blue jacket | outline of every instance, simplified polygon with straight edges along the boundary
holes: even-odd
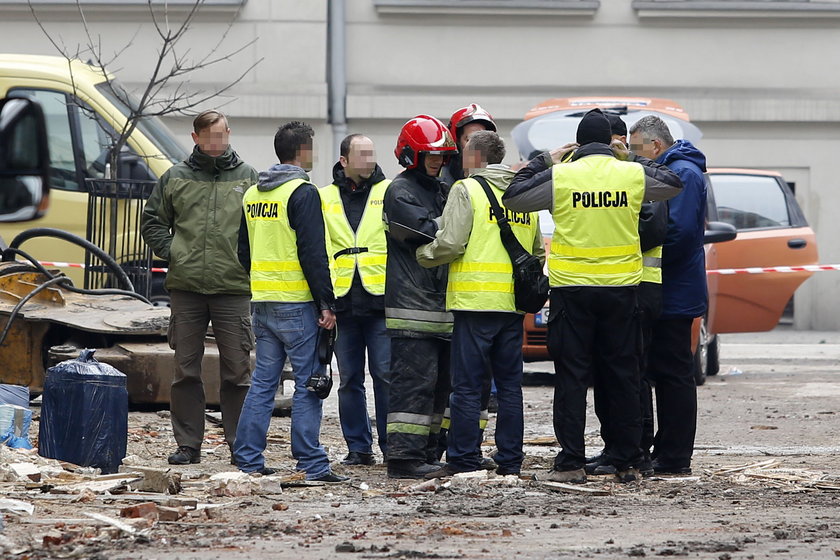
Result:
[[[692,144],[685,140],[678,140],[664,153],[658,157],[656,161],[667,166],[681,178],[684,187],[681,193],[669,201],[669,217],[667,234],[663,250],[662,275],[662,317],[699,317],[706,313],[708,300],[703,241],[706,211],[706,186],[703,174],[706,170],[706,157]]]

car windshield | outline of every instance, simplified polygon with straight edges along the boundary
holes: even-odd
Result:
[[[141,118],[136,127],[160,149],[164,156],[174,164],[185,160],[188,154],[186,150],[175,139],[171,131],[157,117]],[[133,98],[116,80],[112,80],[110,84],[103,82],[95,86],[99,92],[109,100],[126,118],[130,111],[124,101],[114,93],[113,89],[120,91],[120,95],[123,99],[127,99],[132,106],[136,107],[137,103]]]
[[[579,111],[559,111],[547,114],[523,122],[514,127],[512,134],[518,150],[523,159],[531,159],[533,152],[549,150],[575,141],[577,128],[582,116]],[[703,135],[698,128],[689,122],[674,118],[664,114],[652,111],[629,111],[628,113],[619,115],[626,124],[628,129],[640,119],[648,115],[655,115],[661,118],[667,125],[674,139],[686,139],[696,144]]]
[[[554,232],[554,223],[551,211],[547,210],[540,210],[538,214],[539,220],[540,231],[543,237],[552,237]]]

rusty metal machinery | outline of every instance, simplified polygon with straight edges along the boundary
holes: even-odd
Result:
[[[96,358],[115,367],[126,374],[130,401],[137,403],[168,403],[174,367],[174,352],[167,343],[166,336],[169,320],[169,308],[156,307],[128,295],[86,294],[68,290],[59,282],[43,287],[54,279],[31,264],[12,261],[0,263],[0,330],[5,331],[12,313],[22,300],[29,298],[14,315],[5,338],[0,344],[0,382],[29,386],[35,393],[42,390],[46,369],[61,361],[77,357],[81,348],[97,348]],[[202,367],[207,403],[218,404],[219,382],[218,368],[219,356],[213,338],[208,338]]]

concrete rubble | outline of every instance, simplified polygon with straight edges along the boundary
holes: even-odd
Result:
[[[617,558],[668,555],[717,558],[760,557],[775,550],[790,549],[789,557],[815,557],[808,542],[824,542],[823,552],[840,548],[840,533],[836,525],[838,478],[836,451],[831,456],[780,454],[763,442],[761,452],[732,454],[734,420],[730,421],[699,444],[692,475],[655,477],[625,486],[611,476],[592,476],[585,485],[538,482],[531,475],[547,472],[559,447],[550,432],[550,391],[532,390],[528,412],[544,422],[529,424],[522,477],[479,471],[431,480],[390,480],[377,450],[375,466],[345,467],[340,462],[346,451],[335,409],[325,414],[322,441],[336,473],[352,477],[347,484],[327,484],[308,481],[293,468],[288,417],[273,417],[266,450],[266,465],[280,470],[269,477],[242,473],[232,465],[221,427],[207,423],[200,464],[172,466],[165,461],[175,444],[167,412],[130,412],[128,455],[118,473],[103,475],[95,470],[39,457],[38,452],[0,448],[0,558],[36,560],[67,558],[110,560],[289,557],[292,553],[301,560],[327,557],[488,558],[522,556],[568,557]],[[756,434],[755,425],[781,425],[780,430],[762,430],[759,434],[775,437],[793,415],[814,425],[813,434],[836,433],[837,414],[808,411],[809,417],[780,398],[779,402],[755,404],[756,413],[740,427],[749,434]],[[630,519],[656,524],[656,535],[621,538],[617,528],[627,529]],[[665,515],[677,515],[693,531],[684,533],[668,532]],[[586,433],[588,450],[596,450],[601,443],[596,429]],[[814,436],[805,443],[826,450],[833,441]],[[722,408],[731,410],[728,387],[719,391]],[[482,454],[494,455],[491,433]],[[814,410],[830,411],[830,403],[820,403]],[[775,511],[773,521],[767,521],[767,510]]]
[[[224,521],[246,499],[274,500],[290,488],[305,492],[317,492],[311,498],[327,500],[335,509],[342,506],[342,500],[328,490],[336,487],[306,481],[302,472],[264,476],[232,470],[206,474],[193,472],[188,475],[174,469],[150,466],[138,455],[128,455],[118,473],[103,475],[92,469],[43,458],[31,451],[0,448],[0,480],[9,497],[0,501],[0,513],[17,518],[28,517],[34,527],[44,527],[32,542],[49,549],[67,548],[82,543],[105,543],[118,539],[131,539],[139,543],[153,537],[166,524],[197,524]],[[458,474],[448,479],[416,482],[405,487],[401,495],[442,492],[459,493],[494,492],[528,486],[529,482],[516,476],[500,476],[484,471]],[[75,504],[78,509],[71,517],[33,517],[38,508],[51,512],[58,503]],[[384,491],[363,481],[348,487],[362,500],[385,495]],[[23,546],[4,537],[0,542],[0,551],[7,555],[33,550],[33,546]],[[289,504],[276,501],[270,505],[271,512],[289,511]]]

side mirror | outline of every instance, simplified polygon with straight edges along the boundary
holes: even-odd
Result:
[[[10,222],[31,220],[41,217],[47,210],[49,198],[49,157],[45,119],[40,106],[33,100],[22,98],[5,98],[0,101],[0,222]]]
[[[119,177],[122,179],[129,179],[142,181],[155,180],[154,176],[151,172],[143,159],[139,156],[131,152],[127,146],[123,146],[119,158]]]
[[[713,222],[708,222],[704,235],[704,243],[716,243],[734,240],[737,235],[737,230],[733,225],[723,222],[711,221]]]

